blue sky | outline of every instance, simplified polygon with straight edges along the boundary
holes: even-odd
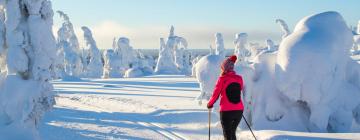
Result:
[[[249,33],[249,41],[263,43],[265,39],[269,38],[278,41],[282,35],[279,26],[275,23],[275,19],[280,18],[285,20],[288,24],[291,30],[299,20],[305,16],[326,11],[337,11],[342,14],[344,18],[349,25],[356,25],[360,17],[359,8],[360,0],[256,0],[52,0],[54,10],[61,10],[68,14],[75,27],[81,41],[82,40],[80,27],[85,25],[90,27],[100,48],[110,48],[114,37],[126,36],[130,38],[133,48],[146,48],[157,49],[159,46],[159,38],[167,36],[170,25],[174,25],[176,34],[184,37],[188,40],[190,48],[207,48],[214,43],[214,33],[219,32],[224,34],[226,48],[234,48],[232,42],[236,33],[245,32]],[[57,14],[55,17],[55,28],[60,27],[61,21]]]

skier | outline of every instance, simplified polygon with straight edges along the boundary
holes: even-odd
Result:
[[[234,64],[238,58],[234,55],[232,55],[223,62],[221,66],[221,74],[218,80],[214,89],[213,94],[207,105],[208,110],[209,109],[213,108],[213,105],[217,100],[220,96],[220,117],[221,123],[223,130],[224,140],[236,140],[236,131],[237,127],[241,120],[244,107],[241,98],[241,92],[243,88],[243,81],[241,76],[236,74],[234,70]]]

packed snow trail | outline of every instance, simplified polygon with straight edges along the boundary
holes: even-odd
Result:
[[[199,106],[195,98],[200,93],[199,86],[195,79],[183,76],[164,76],[153,76],[141,78],[99,79],[85,79],[81,80],[53,81],[55,90],[59,94],[56,98],[57,103],[53,111],[46,114],[40,127],[40,133],[43,140],[96,140],[129,139],[134,140],[153,139],[160,140],[167,139],[186,140],[199,140],[206,139],[208,134],[208,113],[205,106]],[[353,139],[360,137],[360,134],[321,134],[268,130],[254,132],[258,139],[297,139],[312,138],[310,139],[343,138]],[[215,125],[219,118],[214,112],[212,115],[212,122],[211,135],[213,140],[222,139],[221,127]],[[253,140],[251,133],[248,131],[242,131],[238,130],[238,137],[247,140]]]

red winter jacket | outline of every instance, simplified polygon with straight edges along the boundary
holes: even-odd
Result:
[[[217,82],[212,96],[207,105],[212,107],[219,97],[220,95],[220,111],[222,111],[243,110],[244,108],[241,98],[241,92],[243,89],[243,82],[242,77],[238,75],[233,71],[229,72],[224,75],[220,76]]]

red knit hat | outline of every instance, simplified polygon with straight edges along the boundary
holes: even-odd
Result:
[[[233,55],[229,57],[222,62],[221,67],[222,72],[221,75],[223,75],[231,71],[234,71],[234,63],[236,62],[237,58],[235,55]]]
[[[237,59],[237,56],[235,55],[233,55],[228,58],[228,59],[233,62],[235,63]]]

